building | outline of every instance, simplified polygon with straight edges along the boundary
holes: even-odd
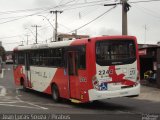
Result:
[[[6,51],[6,58],[5,63],[8,64],[12,64],[13,62],[13,51]]]
[[[58,35],[58,41],[62,41],[69,40],[76,39],[89,38],[89,35],[84,35],[70,34],[62,34],[62,33]]]
[[[141,44],[139,46],[139,51],[140,65],[141,75],[140,73],[141,79],[145,79],[145,72],[148,71],[153,71],[151,72],[155,73],[155,80],[158,87],[159,89],[160,87],[160,47],[157,43],[157,45]]]

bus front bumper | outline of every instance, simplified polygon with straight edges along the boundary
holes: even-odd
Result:
[[[88,91],[89,95],[89,101],[97,100],[111,98],[120,97],[131,96],[135,96],[140,94],[140,84],[138,84],[138,85],[131,88],[122,89],[120,90],[106,91],[99,91],[95,89],[91,89]]]

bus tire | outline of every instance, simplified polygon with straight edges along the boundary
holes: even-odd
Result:
[[[59,102],[60,100],[59,92],[58,87],[54,84],[52,87],[52,97],[54,102]]]

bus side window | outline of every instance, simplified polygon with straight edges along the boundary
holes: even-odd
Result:
[[[23,55],[26,55],[22,52],[19,52],[18,55],[18,64],[20,64],[24,65],[25,63],[25,56]]]
[[[69,75],[74,75],[74,70],[73,59],[73,55],[70,53],[69,52],[68,59],[68,63],[69,71]]]
[[[81,69],[86,69],[86,50],[85,46],[80,46],[80,51],[78,53],[78,68]]]

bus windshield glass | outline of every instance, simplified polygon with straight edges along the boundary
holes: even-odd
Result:
[[[96,60],[97,64],[101,65],[102,66],[117,65],[128,64],[133,63],[136,59],[136,52],[135,45],[133,40],[105,40],[107,41],[103,40],[105,41],[100,41],[96,42]]]

